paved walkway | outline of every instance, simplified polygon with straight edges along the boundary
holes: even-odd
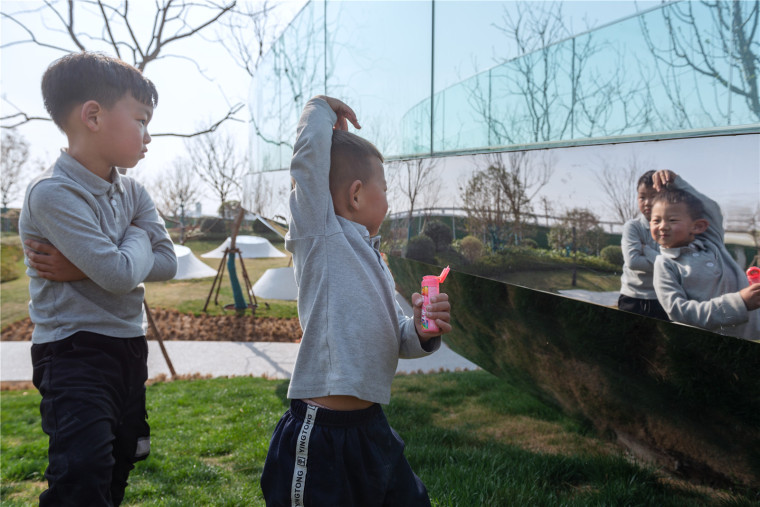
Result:
[[[198,375],[215,377],[230,376],[252,376],[279,379],[289,379],[294,367],[299,345],[290,343],[244,342],[165,341],[164,345],[177,375]],[[399,360],[396,374],[425,373],[480,369],[477,365],[454,352],[444,343],[438,351],[424,358]],[[32,381],[32,370],[30,352],[31,342],[0,342],[0,381]],[[152,379],[162,374],[170,377],[170,371],[157,341],[149,341],[148,377]],[[412,315],[412,309],[406,300],[397,293],[396,298],[406,315]]]
[[[294,366],[299,345],[288,343],[242,342],[164,341],[167,352],[178,375],[188,375],[197,374],[214,377],[227,376],[261,376],[274,379],[283,379],[290,378]],[[427,373],[443,371],[475,370],[478,366],[454,352],[444,343],[440,350],[429,356],[417,359],[401,359],[396,373]],[[30,354],[31,342],[0,342],[0,381],[32,381],[32,370]],[[154,378],[162,374],[170,377],[170,372],[157,341],[149,341],[149,378]]]

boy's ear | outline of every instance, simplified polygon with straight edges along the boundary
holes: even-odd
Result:
[[[693,225],[693,229],[695,234],[699,234],[704,232],[708,229],[709,224],[708,220],[704,219],[699,219],[695,221]]]
[[[103,110],[100,104],[94,100],[89,100],[82,105],[80,111],[80,119],[87,128],[92,131],[97,131],[101,128],[100,115]]]
[[[351,210],[358,210],[360,206],[360,195],[363,188],[362,180],[357,179],[352,182],[348,189],[349,195],[349,200],[348,205]]]

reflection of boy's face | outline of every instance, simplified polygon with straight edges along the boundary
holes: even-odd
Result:
[[[653,187],[642,184],[637,188],[637,201],[640,212],[649,220],[651,217],[651,211],[653,198],[658,194]]]
[[[691,217],[687,205],[683,203],[672,204],[660,200],[654,204],[651,210],[650,229],[653,238],[661,247],[672,248],[686,246],[694,240],[696,234],[704,231],[707,223],[704,219],[696,220]]]

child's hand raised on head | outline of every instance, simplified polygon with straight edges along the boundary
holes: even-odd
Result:
[[[349,120],[356,129],[362,129],[354,112],[350,107],[340,100],[322,95],[319,95],[314,98],[319,98],[326,101],[331,108],[337,115],[337,120],[334,126],[335,129],[340,130],[348,130],[348,122]]]
[[[760,308],[760,283],[755,283],[739,291],[739,293],[743,300],[747,309],[751,311]]]
[[[674,182],[677,176],[676,173],[669,170],[659,170],[652,175],[653,184],[653,188],[658,192],[665,188],[668,184]]]

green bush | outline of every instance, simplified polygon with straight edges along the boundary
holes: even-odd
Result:
[[[427,222],[423,230],[423,234],[433,240],[436,252],[441,252],[447,249],[451,244],[453,240],[453,234],[450,227],[438,220],[432,220]]]
[[[469,235],[462,239],[459,246],[461,254],[470,262],[476,262],[483,256],[485,249],[483,242],[473,235]]]
[[[23,250],[20,246],[3,243],[0,252],[0,281],[2,283],[18,279],[23,273],[23,268],[19,265],[19,261],[23,258]]]
[[[613,265],[620,267],[624,266],[624,260],[621,247],[616,245],[610,245],[603,248],[600,253],[600,257],[607,262]]]
[[[419,236],[416,236],[410,239],[407,245],[407,249],[406,256],[407,258],[430,264],[435,264],[435,245],[433,241],[430,237],[423,235]]]
[[[520,246],[536,249],[539,247],[537,241],[531,238],[526,238],[521,241]]]

